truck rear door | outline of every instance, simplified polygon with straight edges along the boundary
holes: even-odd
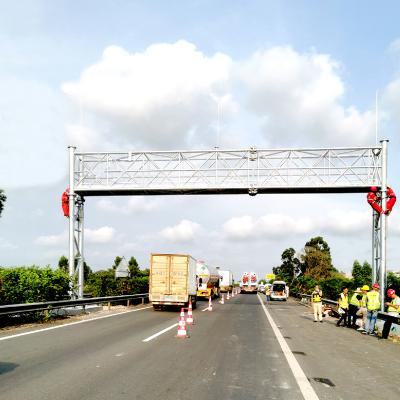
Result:
[[[187,299],[187,290],[188,257],[183,255],[152,255],[151,268],[151,277],[150,300],[154,302],[159,302],[172,303],[186,301]]]

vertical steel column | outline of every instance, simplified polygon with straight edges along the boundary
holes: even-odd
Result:
[[[386,284],[386,250],[387,228],[386,202],[387,182],[387,148],[388,140],[381,140],[380,142],[382,145],[382,174],[381,178],[382,180],[381,191],[382,207],[383,213],[381,216],[381,237],[380,241],[381,251],[380,280],[381,309],[381,311],[384,311],[384,303]]]
[[[75,154],[76,147],[72,146],[68,146],[69,152],[69,266],[70,288],[70,295],[71,299],[75,298],[73,279],[75,272],[75,239],[74,235],[75,225],[75,203],[74,180],[74,170]]]
[[[77,232],[78,238],[77,242],[78,244],[77,255],[78,263],[77,267],[78,271],[78,298],[83,299],[84,277],[84,253],[83,249],[84,245],[84,199],[78,195],[77,203],[78,207],[77,216]]]
[[[373,221],[372,230],[373,236],[372,241],[373,239],[372,260],[372,283],[379,282],[380,278],[381,256],[381,215],[373,209]]]
[[[376,211],[372,210],[372,260],[371,264],[372,272],[372,282],[376,282],[377,271],[376,270],[376,261],[375,255],[377,243],[376,242],[375,222],[375,212]]]

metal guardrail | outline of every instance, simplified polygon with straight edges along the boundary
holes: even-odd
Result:
[[[400,325],[400,314],[399,316],[395,316],[388,314],[390,313],[382,312],[378,312],[378,319],[385,320],[389,320],[393,323]],[[322,299],[323,304],[324,303],[338,306],[338,303],[339,302],[328,299]],[[299,295],[303,298],[311,298],[311,295],[305,294],[304,294]]]
[[[68,307],[83,306],[91,304],[107,303],[110,304],[114,302],[123,301],[127,301],[129,306],[129,300],[140,299],[141,297],[143,303],[146,298],[150,295],[147,293],[143,294],[138,294],[117,296],[97,297],[84,299],[66,300],[32,303],[17,304],[5,305],[0,306],[0,315],[4,315],[39,311],[43,311]]]

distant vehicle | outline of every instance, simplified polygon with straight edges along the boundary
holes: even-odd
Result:
[[[168,305],[187,306],[190,299],[195,309],[196,305],[197,282],[196,273],[196,260],[189,255],[175,254],[151,254],[150,267],[149,292],[149,299],[153,304],[154,310],[159,310]]]
[[[198,279],[198,284],[197,297],[202,298],[219,297],[220,293],[220,289],[219,285],[220,281],[220,276],[216,268],[211,267],[207,265],[202,261],[196,262],[196,271]]]
[[[286,301],[289,296],[289,288],[286,283],[287,282],[281,281],[275,281],[272,283],[270,299],[273,300],[279,300]]]
[[[220,280],[219,284],[220,292],[225,292],[232,291],[233,287],[233,275],[232,271],[228,270],[219,270]]]
[[[257,274],[254,272],[244,272],[241,277],[240,284],[241,293],[252,293],[256,294],[258,289],[258,281]]]

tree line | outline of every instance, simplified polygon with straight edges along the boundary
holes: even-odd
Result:
[[[343,287],[347,286],[351,291],[364,285],[372,286],[372,269],[370,264],[366,260],[362,264],[357,260],[353,261],[352,273],[352,277],[350,278],[333,266],[329,245],[321,235],[310,239],[299,254],[292,248],[285,249],[282,253],[281,258],[281,265],[274,267],[273,272],[279,280],[283,280],[288,283],[292,294],[296,296],[302,293],[310,293],[318,283],[321,288],[325,298],[336,300]],[[387,287],[400,291],[400,278],[390,271],[387,277]]]
[[[16,267],[0,267],[0,305],[9,304],[17,304],[60,300],[69,298],[70,283],[70,279],[68,271],[68,260],[65,256],[61,256],[59,260],[57,269],[53,269],[49,266],[42,268],[38,266]],[[97,271],[93,271],[88,264],[84,263],[84,279],[85,283],[84,294],[91,297],[112,296],[129,294],[148,293],[149,269],[141,270],[135,257],[131,256],[128,262],[129,273],[129,277],[123,278],[115,278],[115,271],[124,258],[117,256],[114,261],[113,265],[109,268]],[[76,277],[73,277],[72,282],[74,284],[78,283]]]

